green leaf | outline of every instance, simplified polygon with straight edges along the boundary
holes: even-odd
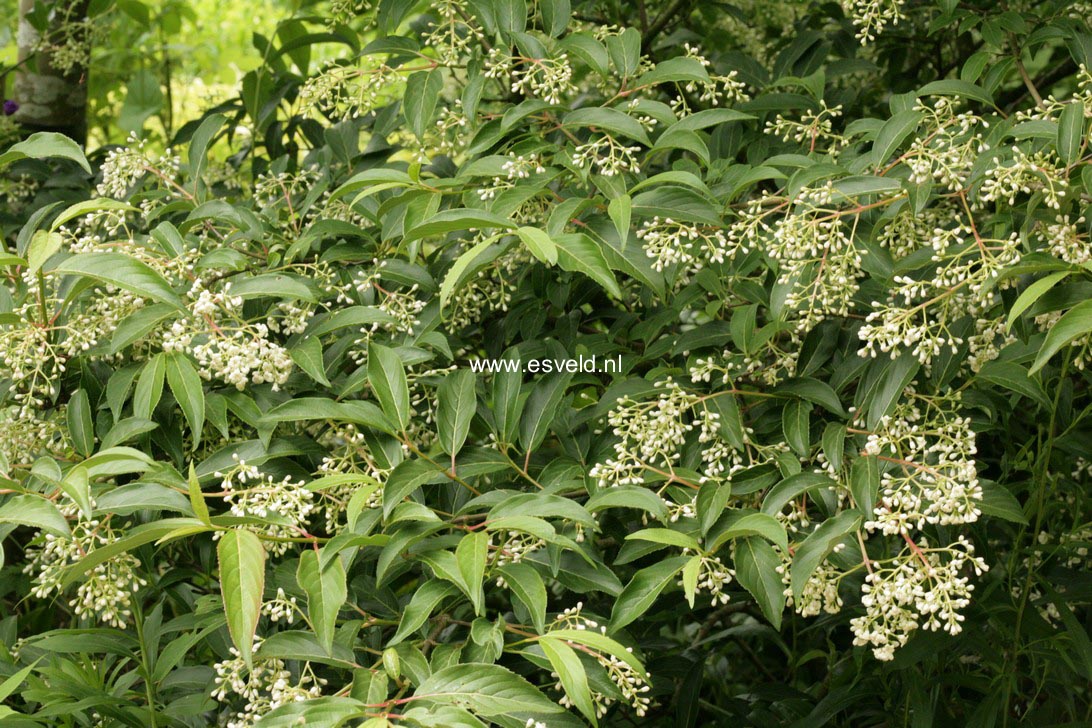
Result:
[[[50,272],[58,274],[82,276],[98,280],[118,287],[144,297],[172,305],[185,312],[181,299],[162,276],[146,264],[122,253],[102,252],[78,254],[67,259]]]
[[[1009,312],[1006,324],[1006,332],[1011,331],[1012,326],[1019,316],[1058,283],[1073,273],[1074,271],[1064,270],[1052,273],[1035,281],[1026,288],[1015,301]]]
[[[501,253],[501,248],[493,243],[492,239],[487,239],[478,243],[460,255],[448,270],[440,287],[440,302],[441,308],[445,307],[456,288],[466,276],[472,274],[474,270],[491,262]]]
[[[312,302],[316,301],[315,293],[304,283],[295,277],[281,274],[262,274],[247,277],[231,279],[230,295],[246,300],[265,297],[307,301]]]
[[[532,621],[537,631],[541,634],[545,632],[545,616],[547,605],[547,591],[541,576],[535,568],[526,563],[514,562],[497,568],[508,587],[516,597],[527,609],[531,616]]]
[[[204,524],[211,527],[211,522],[209,510],[198,478],[196,474],[194,463],[191,460],[187,479],[188,495],[191,507],[199,520]]]
[[[297,574],[297,581],[307,596],[307,607],[309,619],[320,644],[328,653],[332,652],[338,613],[348,597],[345,570],[340,558],[331,558],[323,567],[319,552],[312,549],[305,549],[301,554]]]
[[[72,220],[83,216],[91,212],[108,210],[133,212],[139,210],[128,203],[108,198],[96,198],[71,205],[58,215],[51,224],[49,232],[54,232],[61,228],[64,224]]]
[[[218,112],[205,117],[191,138],[187,157],[188,161],[190,178],[196,181],[202,177],[207,166],[209,145],[226,122],[226,117]]]
[[[225,532],[217,547],[221,591],[229,632],[236,647],[248,666],[251,664],[253,640],[261,609],[265,580],[265,566],[266,552],[259,538],[249,530],[234,529]]]
[[[535,712],[554,713],[562,712],[563,708],[526,680],[500,665],[477,663],[466,663],[449,666],[434,673],[422,682],[410,698],[413,702],[425,700],[431,703],[454,705],[486,718],[517,713]]]
[[[990,480],[981,479],[979,482],[982,489],[983,498],[976,505],[983,514],[993,517],[999,518],[1023,525],[1028,525],[1029,522],[1019,502],[1006,487]]]
[[[682,570],[682,583],[685,597],[691,609],[694,608],[697,589],[697,583],[703,558],[700,554],[691,557]]]
[[[407,243],[424,238],[444,234],[455,231],[467,231],[481,229],[499,228],[505,230],[516,229],[516,225],[506,218],[484,210],[476,209],[460,208],[441,211],[431,217],[426,221],[410,229],[403,238],[403,242]]]
[[[654,565],[644,568],[637,572],[616,599],[612,611],[610,623],[610,631],[615,632],[629,624],[646,613],[663,590],[675,580],[676,575],[690,559],[684,556],[667,558]]]
[[[777,394],[788,394],[813,403],[818,404],[832,413],[841,416],[845,416],[845,411],[834,389],[828,383],[812,378],[804,377],[785,381],[776,388]]]
[[[1059,350],[1092,331],[1092,300],[1086,300],[1074,306],[1068,311],[1051,327],[1029,372],[1031,374],[1038,372]]]
[[[166,354],[160,353],[149,359],[142,369],[136,383],[133,399],[133,415],[138,418],[151,420],[155,407],[161,399],[166,371]]]
[[[93,173],[80,145],[65,135],[53,132],[36,132],[24,141],[14,144],[0,155],[0,168],[17,161],[29,158],[40,159],[54,157],[66,158],[74,161],[89,174]]]
[[[526,452],[533,452],[542,442],[558,412],[558,407],[572,378],[572,374],[562,373],[553,373],[545,376],[536,383],[529,396],[520,421],[520,443]]]
[[[985,363],[981,368],[976,376],[976,380],[996,385],[1029,398],[1046,410],[1051,410],[1052,404],[1039,382],[1029,377],[1028,369],[1020,365],[1009,361],[992,360]]]
[[[140,132],[148,118],[160,111],[164,102],[164,96],[155,72],[148,69],[140,69],[130,79],[124,101],[118,115],[117,123],[119,128],[126,132]]]
[[[594,726],[598,725],[596,709],[591,697],[586,671],[575,650],[563,641],[553,637],[546,636],[537,640],[557,676],[565,692],[571,702]]]
[[[700,546],[697,540],[691,536],[677,531],[663,528],[641,529],[627,536],[625,540],[640,540],[667,545],[676,546],[688,549],[699,550]]]
[[[323,349],[319,336],[311,336],[304,339],[289,350],[289,354],[295,364],[317,382],[327,387],[331,386],[326,374],[323,357]]]
[[[894,152],[911,133],[916,130],[921,121],[923,116],[922,112],[914,110],[906,110],[898,113],[889,118],[880,129],[872,148],[872,161],[877,166],[884,165]]]
[[[414,592],[409,604],[403,610],[399,625],[393,637],[386,643],[389,647],[401,642],[427,622],[432,613],[442,600],[459,592],[458,588],[449,582],[438,579],[434,579],[426,582]]]
[[[537,228],[529,227],[521,227],[516,230],[517,235],[531,253],[539,260],[549,265],[557,264],[558,254],[557,248],[548,233]]]
[[[780,512],[788,502],[804,494],[820,488],[836,489],[839,485],[826,474],[805,471],[787,477],[771,489],[763,500],[761,511],[766,514],[773,516]]]
[[[563,126],[572,127],[587,127],[630,138],[646,146],[652,146],[648,136],[640,122],[617,109],[601,107],[590,107],[578,109],[567,114],[562,121]]]
[[[801,457],[807,457],[810,451],[810,413],[813,406],[809,401],[795,400],[788,403],[783,409],[782,422],[784,436],[786,441],[797,455]]]
[[[710,553],[715,553],[719,548],[729,541],[740,537],[757,535],[767,539],[780,546],[783,551],[788,551],[787,536],[784,525],[774,517],[765,513],[743,513],[733,514],[733,518],[726,524],[726,528],[715,537],[709,549]]]
[[[483,583],[488,556],[489,535],[483,531],[468,533],[461,538],[456,548],[455,555],[459,572],[468,588],[470,597],[476,614],[483,615],[484,600]]]
[[[90,403],[86,390],[81,388],[74,392],[70,399],[66,409],[66,418],[69,432],[74,446],[78,453],[85,457],[89,456],[93,452],[95,438]]]
[[[582,273],[598,283],[609,293],[616,297],[621,297],[621,290],[613,273],[610,269],[600,248],[584,233],[557,235],[554,239],[558,249],[558,265],[565,270]]]
[[[368,348],[368,359],[367,370],[369,383],[385,415],[398,425],[403,432],[409,424],[410,408],[410,401],[408,385],[402,361],[394,350],[376,343],[371,343]]]
[[[397,465],[388,477],[383,492],[383,512],[385,519],[401,501],[424,484],[445,478],[435,467],[425,461],[415,460],[404,460]]]
[[[0,523],[8,523],[33,527],[62,538],[70,538],[71,534],[67,521],[54,504],[46,498],[36,495],[21,494],[12,496],[0,506]]]
[[[842,539],[857,528],[862,518],[861,513],[855,510],[846,510],[822,523],[796,550],[793,556],[790,573],[794,600],[798,602],[808,580],[819,565]]]
[[[632,211],[632,198],[628,195],[621,195],[610,200],[608,207],[608,214],[612,221],[618,234],[623,250],[624,250],[630,234]]]
[[[205,397],[201,378],[187,356],[176,351],[167,355],[166,366],[166,378],[172,393],[182,410],[189,425],[193,440],[192,449],[196,450],[200,442],[205,420]]]
[[[310,728],[340,728],[355,719],[361,719],[370,713],[363,702],[352,698],[340,696],[325,696],[299,701],[286,703],[261,716],[254,725],[261,728],[294,728],[298,726],[306,726]],[[372,725],[370,720],[362,724],[363,728],[385,728],[390,725],[385,719],[376,719],[384,722]]]
[[[618,486],[601,490],[590,498],[586,504],[586,509],[592,513],[611,508],[634,508],[646,511],[660,521],[667,521],[668,514],[663,499],[657,496],[647,488],[632,486]]]
[[[437,389],[437,399],[436,424],[438,439],[444,452],[453,456],[459,452],[466,440],[477,407],[475,374],[470,369],[461,369],[448,374]]]
[[[1058,127],[1057,148],[1062,161],[1069,165],[1076,163],[1080,156],[1081,144],[1086,128],[1084,105],[1077,100],[1066,104],[1059,118]]]
[[[734,557],[737,581],[753,595],[763,614],[776,630],[780,630],[785,601],[784,588],[780,575],[776,570],[782,563],[771,545],[764,540],[754,537],[748,537],[737,540]]]
[[[408,77],[402,104],[403,112],[410,128],[420,141],[424,139],[425,133],[430,127],[443,87],[443,76],[438,68],[415,72]]]
[[[916,92],[916,96],[938,95],[969,99],[978,101],[994,107],[993,98],[986,90],[975,84],[966,81],[954,79],[944,79],[927,84]]]
[[[33,274],[40,270],[49,258],[60,250],[63,245],[64,239],[60,233],[38,230],[33,235],[27,249],[27,262],[28,272]]]
[[[874,513],[876,499],[878,494],[881,478],[878,458],[874,456],[857,457],[852,463],[849,484],[851,494],[858,510],[869,516]]]

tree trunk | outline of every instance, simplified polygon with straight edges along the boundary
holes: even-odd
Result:
[[[27,16],[36,0],[20,0],[20,18],[18,32],[19,67],[13,87],[13,99],[20,105],[13,118],[29,131],[54,131],[63,133],[82,144],[86,143],[87,125],[87,67],[80,63],[63,70],[54,65],[54,53],[48,46],[38,49],[42,35],[28,20]],[[85,20],[90,0],[54,0],[54,10],[44,39],[49,43],[58,42],[62,24]],[[90,39],[84,28],[71,37],[77,42],[89,43]]]

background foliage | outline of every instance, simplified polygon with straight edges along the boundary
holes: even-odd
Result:
[[[0,439],[4,722],[14,725],[679,725],[1085,725],[1090,719],[1088,516],[1092,254],[1085,211],[1092,190],[1087,131],[1092,108],[1088,6],[1068,2],[620,3],[502,0],[339,2],[302,6],[272,31],[252,38],[261,63],[245,67],[235,92],[192,123],[132,114],[132,80],[150,72],[163,94],[163,48],[201,47],[199,6],[102,5],[99,13],[149,17],[94,53],[125,99],[93,93],[104,141],[130,126],[151,140],[85,152],[59,135],[40,134],[5,150],[0,344],[4,398]],[[583,357],[621,358],[621,372],[476,372],[480,360]],[[225,27],[250,35],[246,15]]]

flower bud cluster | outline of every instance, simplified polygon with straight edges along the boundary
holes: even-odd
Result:
[[[924,540],[918,545],[909,545],[896,558],[883,562],[871,562],[871,569],[862,588],[862,603],[865,608],[865,614],[850,621],[855,645],[871,647],[876,658],[885,661],[893,659],[895,650],[905,644],[914,630],[920,628],[931,631],[943,630],[954,636],[961,632],[964,615],[959,611],[969,604],[974,587],[963,573],[969,569],[979,576],[988,569],[984,559],[974,556],[974,547],[961,536],[955,543],[943,548],[929,548]]]
[[[858,29],[856,37],[863,45],[874,41],[879,34],[883,32],[888,25],[895,25],[906,17],[904,10],[905,0],[840,0],[841,6],[847,17],[851,18],[853,23]]]
[[[621,143],[608,134],[603,134],[597,138],[575,147],[573,161],[575,165],[583,170],[596,171],[607,178],[629,172],[638,174],[641,169],[636,155],[641,151],[639,146],[628,146]]]
[[[989,126],[988,122],[970,112],[956,113],[954,101],[946,97],[940,97],[931,105],[919,100],[914,109],[924,114],[922,124],[904,158],[911,171],[911,181],[918,185],[934,181],[956,192],[964,189],[979,155],[989,149],[982,134]]]
[[[542,100],[552,105],[558,105],[578,90],[573,83],[573,69],[566,54],[562,53],[554,57],[535,58],[510,55],[508,51],[499,47],[494,47],[489,52],[484,73],[486,78],[500,78],[505,75],[509,78],[511,92]]]
[[[643,241],[646,255],[653,260],[652,267],[660,272],[671,266],[680,265],[689,273],[697,272],[709,263],[722,264],[728,255],[734,254],[736,250],[730,250],[727,237],[720,228],[684,222],[656,216],[639,227],[635,235]],[[743,248],[738,251],[746,254],[749,249]]]
[[[645,695],[651,688],[648,682],[649,674],[640,675],[628,662],[613,655],[606,654],[569,641],[570,646],[577,647],[595,659],[605,670],[608,677],[621,694],[622,699],[633,708],[638,717],[645,716],[651,704],[651,699]],[[606,634],[607,629],[597,621],[582,614],[583,603],[578,601],[577,606],[565,609],[548,627],[550,631],[560,629],[591,630]],[[593,689],[591,693],[597,716],[602,718],[615,700],[613,696],[601,693]],[[574,707],[566,694],[559,699],[560,704],[568,708]],[[559,680],[554,689],[562,690],[563,686]],[[626,647],[627,652],[632,653],[632,648]],[[558,678],[557,674],[553,672],[553,677]]]
[[[314,493],[308,489],[303,481],[296,481],[287,476],[278,481],[272,476],[263,476],[255,466],[249,465],[235,454],[233,467],[228,471],[215,473],[216,477],[221,478],[221,490],[227,494],[222,498],[230,507],[231,515],[242,518],[257,518],[263,520],[265,533],[273,539],[288,539],[299,536],[303,532],[311,514],[315,509]],[[262,540],[270,554],[283,555],[288,549],[290,541]]]
[[[236,696],[245,702],[241,710],[230,717],[226,723],[227,728],[248,728],[256,724],[261,717],[283,705],[313,699],[321,696],[325,679],[315,677],[307,664],[298,680],[294,680],[284,661],[276,658],[254,658],[250,668],[235,647],[230,647],[231,658],[214,664],[214,688],[210,696],[222,704],[233,704]],[[257,653],[263,640],[255,637],[253,651]]]
[[[986,172],[986,178],[980,189],[979,199],[984,202],[1003,202],[1010,206],[1015,205],[1017,197],[1021,194],[1042,193],[1044,204],[1056,210],[1061,208],[1061,200],[1068,188],[1066,169],[1055,166],[1048,152],[1037,152],[1029,155],[1018,146],[1012,146],[1012,159],[1003,164],[998,156]]]
[[[895,467],[882,474],[880,497],[871,520],[866,521],[865,528],[870,531],[878,530],[888,535],[906,534],[911,529],[921,529],[927,524],[953,525],[975,522],[981,514],[979,503],[983,496],[977,476],[975,456],[977,452],[976,439],[968,418],[958,415],[959,401],[958,394],[932,400],[920,398],[921,407],[912,399],[902,400],[892,414],[884,417],[877,431],[869,436],[864,451]]]
[[[91,552],[114,543],[120,536],[106,524],[96,519],[81,519],[72,526],[70,538],[42,532],[35,540],[36,544],[27,549],[27,562],[23,572],[35,575],[31,595],[41,600],[62,591],[62,579],[68,568],[88,556]],[[90,569],[69,603],[76,615],[90,617],[101,623],[124,629],[131,615],[132,594],[148,583],[136,574],[141,562],[129,552],[122,552],[109,558]],[[71,507],[73,514],[79,510]]]
[[[698,553],[688,548],[684,548],[682,552],[684,556],[696,556],[700,557],[696,587],[696,591],[709,593],[711,606],[726,605],[730,600],[730,595],[723,590],[732,582],[735,572],[721,561],[719,557],[710,554]],[[683,581],[679,580],[678,585],[683,587]]]
[[[617,407],[608,414],[608,422],[613,432],[620,440],[614,444],[615,455],[604,463],[595,465],[590,472],[591,476],[598,479],[603,487],[609,487],[642,483],[645,466],[651,466],[669,469],[680,459],[680,449],[693,426],[688,417],[689,411],[698,400],[670,378],[654,384],[661,392],[654,401],[640,402],[627,397],[619,398]]]

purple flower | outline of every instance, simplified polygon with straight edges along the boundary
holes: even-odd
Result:
[[[5,100],[2,105],[2,111],[3,115],[8,116],[13,115],[19,108],[19,104],[12,100]]]

